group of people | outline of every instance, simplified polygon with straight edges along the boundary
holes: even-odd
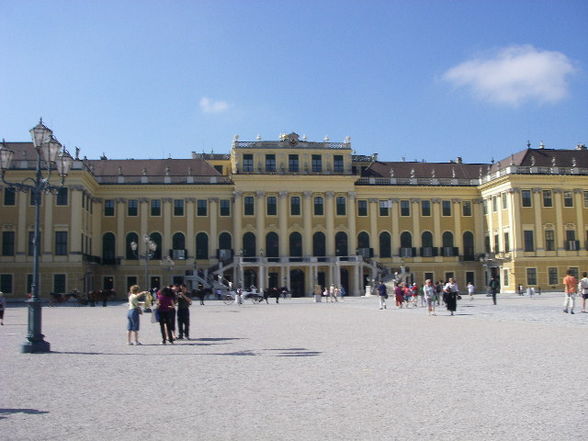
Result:
[[[577,293],[581,294],[582,302],[582,313],[587,313],[586,306],[586,301],[588,298],[588,272],[582,272],[582,279],[579,280],[574,276],[572,271],[567,271],[566,275],[563,280],[564,288],[564,299],[563,312],[566,313],[574,314],[575,301]]]
[[[457,300],[460,299],[458,286],[453,278],[449,278],[446,283],[439,281],[436,283],[429,279],[426,280],[424,285],[421,290],[416,283],[398,282],[394,282],[394,292],[395,304],[398,309],[412,307],[427,306],[428,315],[436,315],[435,307],[440,305],[442,299],[450,315],[454,315],[457,305]],[[387,287],[382,281],[377,288],[380,306],[380,310],[387,309],[386,301],[389,297]]]
[[[339,302],[339,298],[342,299],[345,294],[344,288],[332,284],[328,287],[321,287],[321,285],[316,285],[313,291],[314,301],[316,303],[322,302],[323,297],[327,303],[334,303]]]
[[[162,339],[162,344],[170,343],[171,345],[176,340],[190,339],[189,335],[190,325],[190,312],[189,308],[192,302],[188,290],[185,285],[170,285],[156,291],[156,298],[152,299],[152,294],[148,291],[140,291],[139,285],[134,285],[129,288],[127,317],[128,345],[141,345],[138,336],[140,325],[140,316],[143,312],[141,302],[145,306],[145,310],[151,310],[154,322],[159,322]],[[155,305],[151,308],[153,301],[154,300]],[[177,334],[176,331],[176,319],[177,321]]]

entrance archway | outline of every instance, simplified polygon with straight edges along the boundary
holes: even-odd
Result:
[[[305,274],[302,270],[298,269],[290,270],[290,280],[292,296],[295,297],[301,297],[305,296]]]

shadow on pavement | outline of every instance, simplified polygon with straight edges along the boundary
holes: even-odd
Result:
[[[43,411],[35,409],[25,408],[20,409],[12,408],[0,408],[0,419],[4,419],[8,417],[4,415],[10,415],[14,414],[21,413],[32,415],[45,414],[50,413],[47,411]]]

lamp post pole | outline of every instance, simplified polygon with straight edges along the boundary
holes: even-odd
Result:
[[[42,124],[42,120],[30,131],[37,156],[36,163],[35,178],[25,178],[21,183],[10,182],[6,180],[5,173],[10,167],[14,155],[13,151],[8,149],[4,140],[0,149],[0,165],[2,182],[17,191],[30,192],[35,209],[35,217],[33,243],[33,276],[31,288],[32,294],[31,298],[27,300],[28,310],[28,330],[26,339],[21,348],[22,353],[43,353],[50,352],[50,343],[44,340],[42,332],[42,318],[41,301],[39,295],[40,269],[40,210],[42,194],[57,191],[63,187],[65,178],[74,161],[62,145],[53,136],[53,132]],[[61,182],[59,186],[50,185],[51,172],[54,165],[61,178]],[[47,176],[43,176],[43,163],[47,169]]]
[[[135,241],[131,242],[131,249],[135,252],[136,256],[140,259],[144,257],[144,289],[152,289],[149,282],[148,267],[148,263],[154,254],[157,249],[157,243],[154,242],[148,234],[145,234],[143,238],[144,243],[145,247],[144,255],[142,256],[139,254],[138,245]]]

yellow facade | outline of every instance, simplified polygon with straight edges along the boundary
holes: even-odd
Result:
[[[349,295],[363,295],[365,286],[397,274],[420,285],[427,276],[439,281],[453,275],[462,288],[470,280],[483,292],[490,273],[500,277],[503,291],[515,291],[519,285],[539,287],[544,290],[558,289],[565,270],[588,271],[588,155],[583,145],[573,150],[527,149],[498,164],[465,164],[459,159],[443,163],[378,161],[377,156],[354,155],[349,139],[342,143],[305,141],[293,133],[274,141],[235,141],[228,155],[194,154],[186,160],[76,160],[66,181],[67,195],[59,199],[56,194],[44,194],[41,213],[41,296],[47,297],[50,292],[99,289],[112,286],[121,298],[131,283],[156,286],[184,280],[192,284],[220,277],[235,284],[260,288],[287,286],[297,295],[311,295],[314,285],[342,285]],[[30,285],[32,254],[29,239],[34,223],[34,208],[27,193],[12,192],[6,184],[2,187],[0,276],[3,290],[10,297],[23,297]],[[32,173],[33,148],[29,143],[11,143],[17,159],[4,178],[11,182],[20,182]],[[145,260],[145,234],[157,242],[156,254]],[[138,251],[131,250],[130,241],[138,242]]]

